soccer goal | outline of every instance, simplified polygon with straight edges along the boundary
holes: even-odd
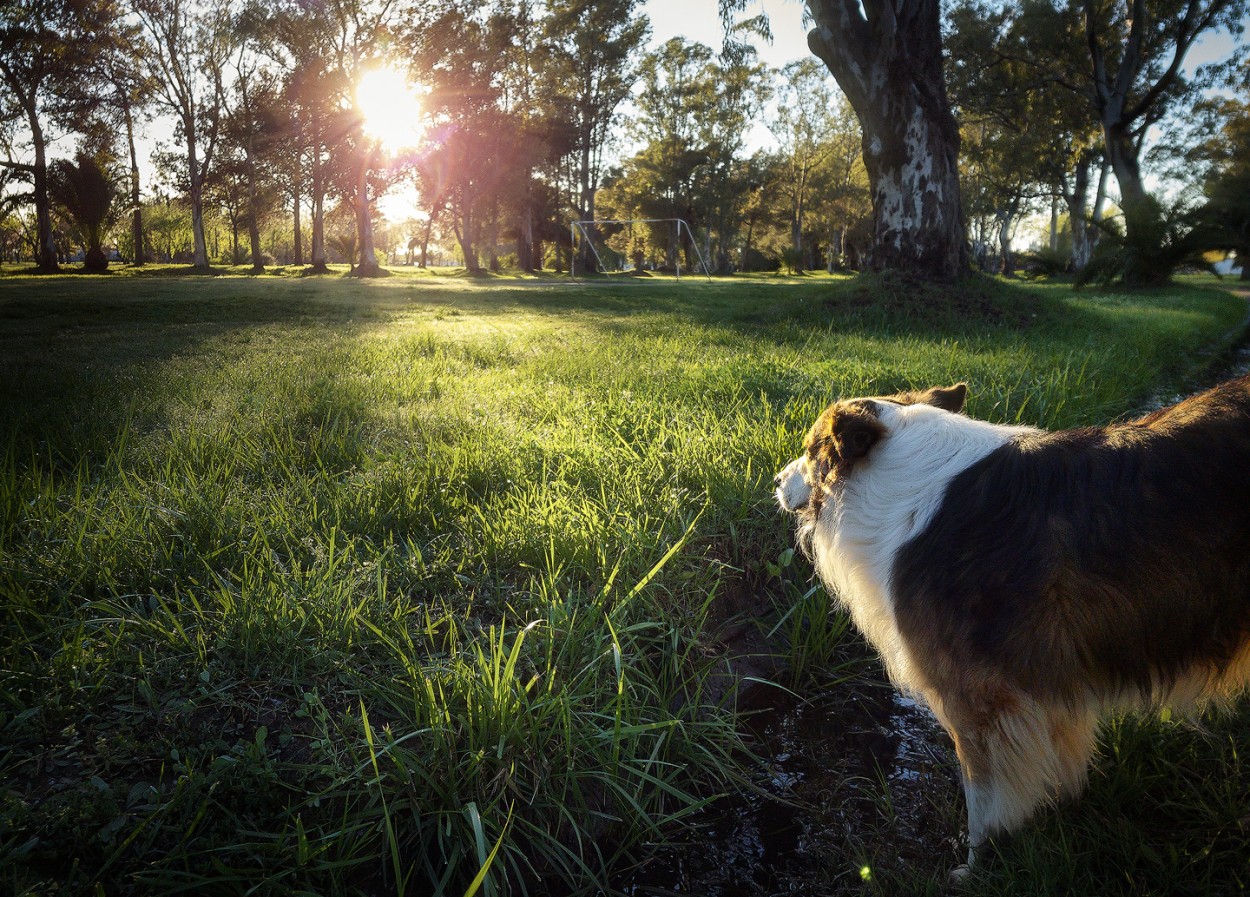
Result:
[[[590,234],[586,227],[598,225],[675,224],[679,241],[683,227],[699,261],[699,266],[710,282],[712,273],[688,223],[682,218],[665,218],[663,219],[620,219],[598,220],[577,220],[570,223],[570,244],[571,248],[570,277],[576,277],[577,237],[579,233],[584,245],[588,245],[597,260],[600,270],[606,270],[603,259]],[[677,278],[681,276],[680,252],[676,254]]]

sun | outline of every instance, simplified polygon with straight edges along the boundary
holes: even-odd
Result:
[[[420,97],[416,88],[401,70],[388,66],[369,68],[359,78],[356,89],[356,104],[363,117],[365,132],[380,143],[385,150],[394,151],[415,146],[419,142],[424,130]]]

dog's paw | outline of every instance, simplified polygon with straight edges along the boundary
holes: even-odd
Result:
[[[949,871],[947,879],[948,886],[952,888],[957,888],[963,885],[972,875],[972,869],[971,865],[964,863],[953,868]]]

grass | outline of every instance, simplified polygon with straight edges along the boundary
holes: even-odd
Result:
[[[770,479],[831,397],[969,380],[973,415],[1056,427],[1106,421],[1204,369],[1239,328],[1245,307],[1220,290],[1190,286],[1135,297],[983,282],[949,295],[888,281],[816,277],[624,282],[399,274],[374,282],[277,274],[186,278],[122,270],[103,277],[0,277],[0,820],[0,888],[16,893],[205,891],[224,893],[595,893],[633,847],[666,838],[681,821],[740,781],[750,762],[724,681],[734,627],[759,626],[799,678],[832,666],[848,635],[790,557],[788,528],[771,506]],[[1110,754],[1123,746],[1129,775],[1149,782],[1147,746],[1185,736],[1126,723],[1110,733]],[[1233,780],[1185,812],[1246,796],[1245,769],[1222,753]],[[1043,871],[1056,863],[1037,839],[1021,842]],[[1047,819],[1070,839],[1084,815]],[[1213,848],[1220,858],[1245,849],[1245,833]],[[1232,719],[1228,743],[1244,745],[1245,723]],[[1159,854],[1164,867],[1182,875],[1187,860]],[[1094,781],[1096,803],[1122,786]]]

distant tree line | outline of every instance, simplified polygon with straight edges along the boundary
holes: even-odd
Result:
[[[338,258],[362,275],[376,274],[383,259],[421,265],[452,254],[469,269],[692,268],[702,260],[713,270],[888,268],[949,280],[976,266],[1011,274],[1022,264],[1012,250],[1022,220],[1050,213],[1049,240],[1027,267],[1071,270],[1145,285],[1208,250],[1248,252],[1250,77],[1240,54],[1185,77],[1184,58],[1199,38],[1221,28],[1240,38],[1247,0],[958,0],[941,16],[937,0],[810,0],[812,57],[774,71],[761,63],[745,34],[768,31],[766,19],[740,19],[745,0],[720,0],[726,38],[719,49],[675,38],[647,53],[649,25],[637,0],[8,0],[0,15],[0,257],[33,259],[39,271],[55,272],[71,254],[101,271],[113,250],[135,265],[158,258],[194,264],[306,265],[318,272]],[[391,146],[371,132],[357,89],[369,71],[399,66],[420,90],[418,103],[395,99],[394,117],[417,117],[423,126],[413,147]],[[141,184],[140,152],[156,122],[173,133],[155,152],[156,180]],[[1189,186],[1169,203],[1148,188],[1147,170]],[[388,193],[408,197],[412,217],[387,221],[377,200]],[[575,241],[570,222],[631,219],[652,223],[588,225]],[[70,139],[70,158],[49,158]]]

